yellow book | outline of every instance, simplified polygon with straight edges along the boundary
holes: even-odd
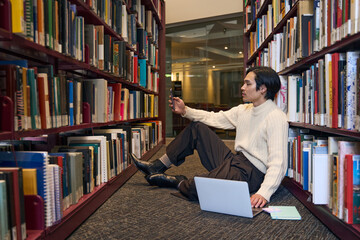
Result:
[[[31,169],[23,168],[23,183],[24,195],[36,195],[38,194],[37,187],[37,178],[36,169]]]
[[[12,25],[12,32],[15,33],[25,34],[26,32],[25,28],[24,11],[24,1],[22,0],[11,0],[11,7]]]
[[[38,41],[37,43],[44,46],[45,44],[45,35],[44,18],[44,5],[42,0],[37,0],[37,13],[38,35]]]
[[[150,117],[154,117],[154,104],[155,106],[154,99],[154,95],[152,94],[150,94]]]

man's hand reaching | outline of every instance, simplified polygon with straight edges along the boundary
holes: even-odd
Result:
[[[267,204],[267,200],[262,196],[259,194],[255,194],[250,197],[252,207],[257,207],[255,208],[261,207],[261,208],[265,206]]]
[[[184,115],[186,112],[185,105],[182,99],[181,99],[177,97],[173,97],[173,102],[170,95],[168,100],[169,104],[169,106],[172,110],[173,112],[177,114]]]

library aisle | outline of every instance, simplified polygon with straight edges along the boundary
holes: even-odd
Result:
[[[172,189],[161,188],[149,186],[144,178],[142,173],[138,171],[130,180],[111,197],[70,236],[69,240],[84,239],[265,239],[338,239],[283,186],[275,193],[269,205],[296,206],[302,218],[300,221],[278,220],[272,220],[269,214],[263,213],[252,219],[201,211],[197,202],[189,202],[172,195],[176,191]],[[183,174],[189,177],[205,172],[196,153],[190,157],[180,167],[173,167],[166,172],[170,174]],[[165,145],[152,157],[152,161],[165,153]],[[224,140],[229,148],[233,148],[233,140]],[[172,139],[167,138],[166,144],[170,143]]]

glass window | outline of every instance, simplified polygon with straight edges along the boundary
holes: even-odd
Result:
[[[242,13],[234,15],[219,17],[195,22],[191,22],[175,26],[166,26],[167,55],[166,64],[167,88],[173,87],[175,96],[181,97],[187,105],[199,108],[217,111],[221,109],[227,109],[237,105],[242,102],[240,89],[243,81],[243,20]],[[174,117],[169,109],[167,119]],[[171,125],[171,120],[167,122],[167,133]]]

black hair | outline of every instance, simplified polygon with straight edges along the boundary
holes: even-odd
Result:
[[[280,89],[281,88],[281,84],[280,79],[278,75],[272,68],[268,67],[260,66],[256,66],[258,67],[253,67],[249,68],[246,72],[246,74],[252,72],[255,74],[256,88],[257,91],[260,90],[260,86],[265,85],[267,89],[267,92],[264,98],[274,100],[275,96]]]

